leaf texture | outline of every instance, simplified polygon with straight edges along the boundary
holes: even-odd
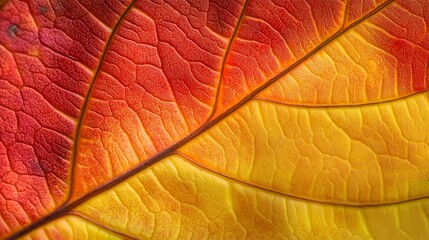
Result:
[[[49,239],[141,239],[200,238],[253,239],[425,239],[429,234],[429,131],[428,67],[429,59],[429,4],[428,0],[366,1],[354,0],[304,1],[298,0],[282,1],[252,0],[222,1],[76,0],[58,1],[36,0],[26,1],[10,0],[0,2],[0,238]]]

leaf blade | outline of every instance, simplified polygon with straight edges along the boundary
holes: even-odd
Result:
[[[134,128],[129,126],[135,125],[138,122],[134,121],[133,123],[132,119],[137,120],[147,119],[140,116],[134,117],[129,114],[122,112],[126,106],[119,102],[115,102],[104,108],[106,109],[111,108],[112,115],[115,115],[114,118],[125,120],[129,119],[127,123],[120,122],[116,127],[117,131],[113,131],[113,136],[122,134],[118,131],[126,130],[127,132],[118,138],[117,145],[107,142],[112,149],[119,146],[118,151],[111,151],[115,154],[119,154],[128,153],[132,155],[129,159],[133,158],[137,161],[133,161],[125,162],[118,157],[116,161],[112,161],[112,165],[104,168],[108,170],[114,169],[113,163],[118,164],[117,169],[115,175],[108,171],[108,177],[103,179],[98,177],[93,180],[99,181],[101,182],[97,182],[87,189],[80,192],[79,194],[79,190],[70,203],[65,205],[56,211],[52,214],[48,215],[40,221],[36,222],[32,227],[38,226],[44,222],[44,220],[48,221],[53,219],[71,210],[76,206],[80,204],[86,200],[114,186],[124,180],[139,172],[140,170],[145,168],[149,166],[153,163],[159,160],[172,153],[176,149],[185,143],[189,140],[195,137],[209,128],[214,126],[220,121],[224,118],[231,114],[235,114],[236,110],[241,108],[246,102],[252,99],[260,92],[276,81],[279,80],[280,76],[289,73],[290,70],[305,62],[315,53],[324,48],[327,44],[331,44],[336,38],[344,32],[356,26],[358,22],[350,23],[345,23],[346,29],[342,31],[335,33],[332,38],[322,43],[319,47],[305,55],[300,61],[296,62],[291,66],[285,70],[280,73],[277,77],[272,78],[263,84],[258,87],[248,95],[240,100],[235,99],[239,102],[231,108],[222,113],[222,107],[218,108],[220,113],[217,118],[215,118],[213,122],[210,122],[202,127],[198,128],[199,124],[204,124],[204,118],[191,120],[191,124],[185,121],[187,123],[180,125],[184,127],[188,125],[192,125],[189,129],[198,129],[194,131],[185,130],[183,136],[181,137],[186,136],[185,138],[178,137],[176,142],[172,141],[164,146],[166,140],[161,138],[161,140],[157,142],[163,147],[170,145],[162,151],[154,150],[159,152],[155,155],[152,154],[153,157],[149,158],[148,162],[144,163],[137,163],[143,161],[148,157],[145,155],[139,159],[136,155],[141,154],[145,152],[142,147],[136,149],[137,144],[141,144],[140,140],[143,139],[148,139],[147,135],[140,135],[140,139],[136,136],[132,136]],[[103,164],[111,159],[116,160],[111,157],[102,156],[99,160],[86,162],[92,167],[93,163],[100,162]],[[373,5],[373,12],[370,12],[368,16],[370,16],[391,3],[386,1],[384,4],[380,5],[375,10]],[[93,102],[93,112],[97,114],[96,112],[101,110],[104,107],[97,106],[97,102],[95,99]],[[128,141],[133,143],[131,143],[131,148],[127,149],[121,148],[121,144]],[[199,101],[199,99],[194,97],[187,96],[189,101],[189,99],[193,99],[192,101],[196,102],[197,104],[204,105],[204,101]],[[185,58],[186,53],[185,53],[179,49],[176,51],[178,58]],[[189,111],[183,108],[185,102],[180,103],[179,105],[183,107],[180,110],[179,108],[180,115],[186,115],[182,113],[188,111],[188,117],[189,115]],[[89,153],[93,153],[97,154],[97,149],[92,146],[84,146],[89,149]],[[172,50],[171,44],[164,44],[164,48]],[[18,234],[23,234],[28,231],[32,228],[31,226]],[[179,91],[180,87],[175,86],[172,91]],[[87,192],[92,188],[98,185],[93,192]],[[87,135],[89,138],[93,137],[91,132],[87,133]],[[75,172],[80,173],[85,169],[82,168]],[[178,126],[170,126],[172,127],[167,127],[167,129],[173,129]],[[158,132],[150,129],[149,133],[156,133]],[[115,176],[117,176],[112,180],[105,182],[106,179],[110,179]],[[207,110],[205,115],[208,116],[211,111]],[[156,92],[156,87],[154,89],[148,87],[149,91],[155,90]],[[191,24],[198,24],[198,21],[194,22],[190,21]],[[417,86],[417,89],[424,90],[421,86]],[[419,55],[418,58],[424,58],[424,55]],[[93,123],[97,121],[97,118],[92,119]],[[85,175],[90,177],[94,172]],[[174,74],[169,77],[171,78],[175,78]],[[142,72],[146,72],[149,70],[147,68]],[[88,180],[83,177],[78,179]],[[97,96],[104,94],[99,92]],[[197,114],[199,118],[205,114],[200,115]],[[188,57],[187,61],[192,63]],[[150,94],[154,95],[157,94],[153,92]],[[186,40],[192,39],[192,37],[186,36],[190,38]],[[174,96],[176,102],[178,98]],[[191,133],[187,136],[186,132]],[[420,76],[424,78],[426,76],[422,75]],[[137,166],[136,168],[132,168],[132,166]],[[424,70],[420,65],[419,68]],[[259,95],[257,98],[262,99]],[[345,5],[346,9],[349,5]],[[213,98],[209,101],[213,102]],[[100,127],[104,127],[102,123]],[[102,186],[97,184],[102,183]],[[157,88],[163,88],[162,86]],[[211,94],[212,97],[215,94]],[[131,140],[134,138],[134,142]],[[130,169],[125,171],[124,169]],[[79,196],[83,196],[80,199]],[[125,164],[122,166],[118,165]],[[206,64],[201,65],[207,65],[207,61]],[[199,67],[199,72],[201,69]],[[166,71],[167,73],[171,71]],[[124,74],[129,74],[125,72]],[[137,132],[139,129],[137,127]],[[199,97],[201,98],[201,94]],[[119,174],[123,173],[123,175]],[[135,11],[139,12],[138,10]]]

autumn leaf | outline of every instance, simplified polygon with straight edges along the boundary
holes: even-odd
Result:
[[[0,1],[0,238],[47,239],[198,239],[209,238],[244,239],[426,239],[429,234],[429,105],[428,86],[429,66],[429,0],[380,1],[340,0],[318,1],[218,0],[206,1],[56,0]]]

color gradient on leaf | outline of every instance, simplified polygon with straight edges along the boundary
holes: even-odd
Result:
[[[136,1],[128,10],[110,43],[103,65],[93,87],[85,114],[77,150],[73,196],[78,197],[110,179],[119,175],[183,138],[205,122],[211,114],[223,56],[242,8],[242,3],[230,2],[214,2],[202,4],[159,4]]]
[[[339,104],[343,105],[367,103],[393,99],[428,89],[429,39],[426,23],[428,19],[426,12],[429,11],[429,3],[423,3],[419,9],[417,1],[408,1],[390,5],[363,23],[358,25],[336,39],[330,44],[303,63],[260,94],[258,98],[284,103],[304,105],[334,105]],[[406,27],[412,22],[412,27]]]
[[[211,0],[188,1],[110,0],[23,1],[9,0],[0,9],[0,238],[121,238],[277,238],[319,239],[386,238],[423,239],[429,235],[428,199],[429,147],[427,132],[429,116],[428,82],[429,40],[429,4],[427,0],[399,1],[305,1],[301,0],[275,1],[255,0],[231,1]]]
[[[251,92],[272,78],[307,54],[336,32],[342,25],[346,4],[341,1],[332,0],[325,2],[331,7],[327,8],[319,4],[313,6],[305,1],[296,1],[274,2],[263,0],[249,1],[245,16],[244,16],[235,41],[231,45],[230,53],[225,64],[219,92],[219,98],[216,112],[217,116],[238,102]]]

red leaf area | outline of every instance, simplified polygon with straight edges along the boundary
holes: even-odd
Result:
[[[355,104],[388,100],[427,90],[429,47],[428,23],[429,2],[425,0],[413,1],[379,1],[375,4],[360,0],[340,1],[270,1],[264,0],[230,1],[215,0],[211,1],[83,1],[21,1],[11,0],[1,6],[0,19],[0,236],[20,236],[47,221],[64,214],[77,205],[120,182],[162,158],[233,112],[255,97],[283,103],[311,105],[342,104]],[[382,92],[366,86],[367,99],[348,99],[339,93],[337,102],[321,98],[299,99],[277,95],[275,85],[280,79],[351,29],[356,29],[362,38],[381,52],[379,61],[387,66],[384,73]],[[312,84],[313,79],[302,79],[303,83]],[[271,92],[261,92],[271,86]]]

